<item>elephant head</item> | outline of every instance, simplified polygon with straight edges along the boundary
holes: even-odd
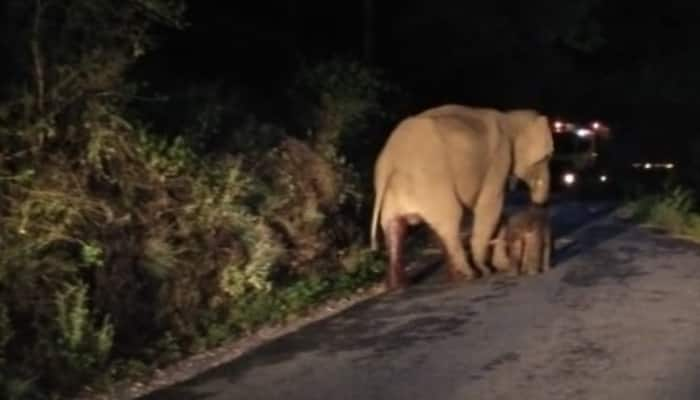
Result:
[[[550,125],[546,117],[533,111],[518,110],[504,113],[503,117],[502,128],[512,139],[513,175],[524,182],[529,189],[531,201],[536,204],[542,205],[548,201],[550,190],[550,174],[549,161],[554,150],[553,141]]]

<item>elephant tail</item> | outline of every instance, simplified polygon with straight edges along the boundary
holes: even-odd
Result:
[[[374,203],[370,234],[371,242],[371,249],[375,251],[378,250],[377,234],[380,214],[384,199],[384,196],[390,180],[393,174],[389,172],[385,177],[380,175],[376,181],[377,182],[376,187],[375,199]]]

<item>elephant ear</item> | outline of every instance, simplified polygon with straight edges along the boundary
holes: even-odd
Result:
[[[514,175],[521,179],[525,179],[528,172],[532,167],[543,161],[551,156],[554,150],[553,137],[547,117],[536,113],[529,113],[528,117],[521,120],[516,126],[519,125],[520,129],[514,133],[513,153],[514,159],[513,171]]]

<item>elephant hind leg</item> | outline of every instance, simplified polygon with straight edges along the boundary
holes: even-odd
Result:
[[[386,222],[383,226],[384,236],[389,255],[389,264],[386,275],[386,286],[388,290],[392,290],[404,287],[408,284],[406,277],[402,254],[403,248],[403,243],[407,232],[408,224],[404,217],[398,216]]]

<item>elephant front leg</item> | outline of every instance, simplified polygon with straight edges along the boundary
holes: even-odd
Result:
[[[403,263],[403,257],[402,252],[403,248],[403,244],[407,230],[407,224],[404,218],[397,217],[390,220],[384,230],[384,235],[389,253],[389,264],[386,275],[386,286],[388,290],[392,290],[404,287],[408,284],[405,273],[405,267]]]
[[[439,240],[447,267],[450,281],[470,280],[474,278],[474,272],[469,266],[467,262],[464,245],[461,238],[460,231],[461,214],[462,210],[457,207],[453,207],[451,215],[442,215],[441,218],[437,218],[433,215],[429,215],[426,221],[435,235]],[[448,206],[440,211],[450,210]]]
[[[442,248],[447,264],[449,279],[454,282],[464,280],[472,280],[474,277],[474,273],[466,261],[466,255],[461,241],[458,237],[455,241],[454,236],[446,235],[441,239]]]
[[[490,275],[491,271],[488,264],[489,246],[491,240],[500,219],[503,206],[503,196],[481,196],[474,208],[474,215],[470,245],[471,249],[471,258],[475,268],[484,276]]]

